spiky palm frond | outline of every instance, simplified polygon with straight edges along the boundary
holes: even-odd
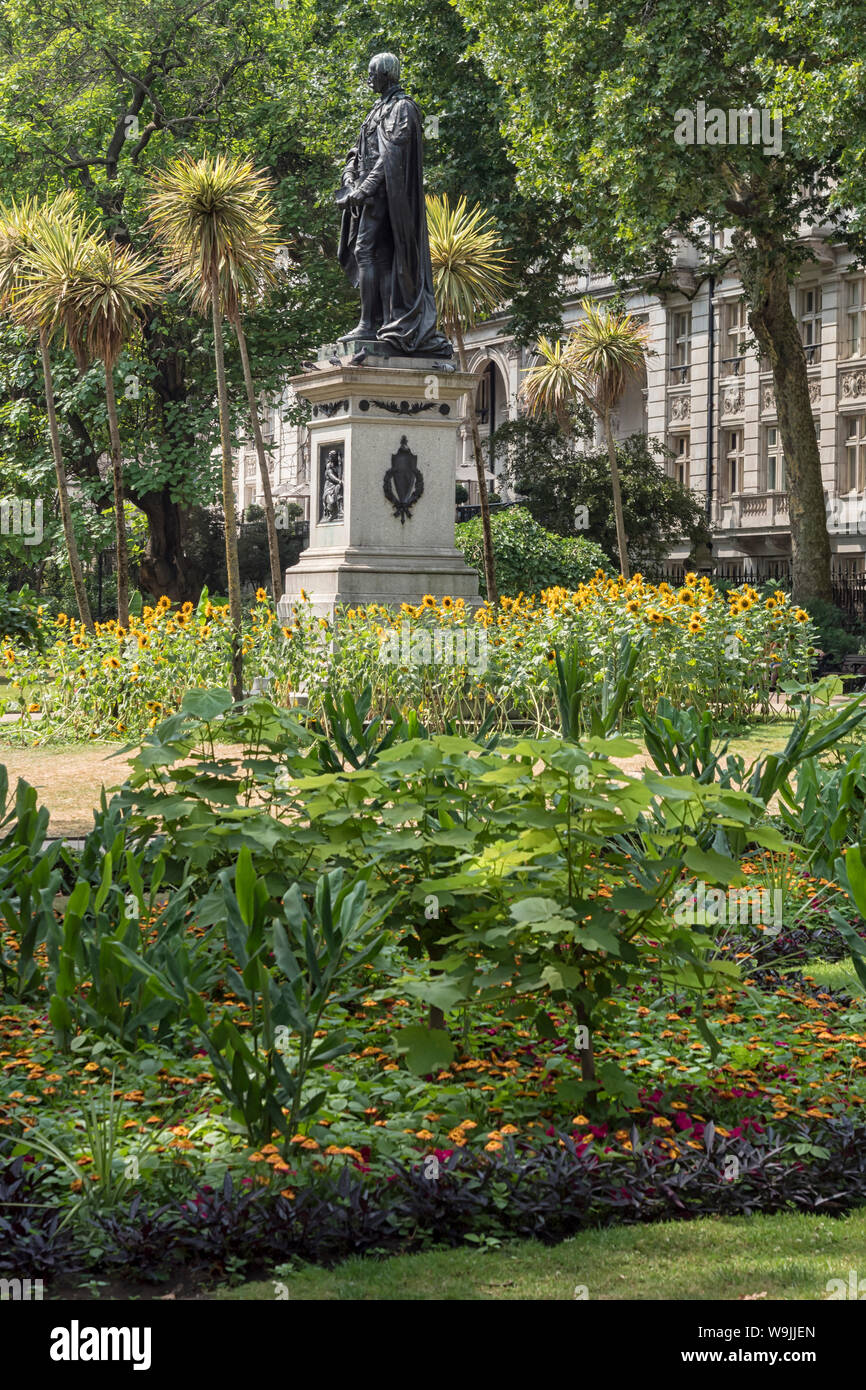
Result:
[[[37,198],[29,197],[19,203],[14,201],[7,204],[0,204],[0,307],[8,309],[20,284],[27,258],[32,226],[39,206]]]
[[[458,323],[464,331],[501,304],[510,285],[509,262],[499,244],[498,234],[491,218],[477,205],[470,209],[464,196],[452,207],[446,194],[439,197],[427,195],[426,206],[435,296],[441,320],[446,329],[452,331]]]
[[[595,407],[602,414],[614,408],[622,397],[629,381],[644,365],[649,329],[629,313],[611,311],[586,299],[581,302],[582,317],[576,326],[568,345],[568,357],[578,375],[585,381]]]
[[[110,370],[115,364],[124,344],[139,325],[143,310],[158,299],[163,291],[163,282],[153,263],[127,246],[122,247],[112,241],[95,240],[88,244],[80,272],[69,289],[70,305],[89,356],[101,359]],[[50,280],[45,279],[45,288],[50,290]]]
[[[270,195],[272,180],[246,157],[219,155],[196,159],[186,155],[155,175],[148,201],[150,222],[173,273],[173,283],[192,296],[194,309],[206,313],[216,291],[222,314],[234,321],[244,297],[255,296],[275,279],[275,262],[280,243],[278,223]]]
[[[49,340],[59,335],[65,345],[70,345],[81,367],[85,354],[72,299],[96,231],[93,216],[83,214],[72,199],[63,197],[37,209],[26,231],[26,248],[17,272],[17,283],[12,295],[10,310],[17,322],[30,329],[44,332]]]
[[[571,340],[554,341],[542,336],[536,344],[536,351],[542,360],[526,371],[519,391],[525,401],[530,415],[554,414],[561,422],[566,418],[570,407],[585,393],[585,382],[574,361]]]
[[[72,193],[66,190],[47,203],[31,195],[19,202],[13,201],[0,205],[0,306],[11,313],[15,302],[25,287],[30,288],[33,276],[32,254],[35,241],[41,229],[56,223],[80,222],[81,216]]]

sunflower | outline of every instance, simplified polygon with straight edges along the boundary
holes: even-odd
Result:
[[[266,590],[262,587],[257,588],[255,597],[257,603],[262,603],[267,602],[268,596]]]
[[[139,634],[137,638],[137,644],[140,651],[148,647],[150,639],[146,634]]]
[[[809,620],[809,616],[807,612],[801,608],[797,608],[794,613],[795,620],[800,624]]]
[[[453,599],[449,596],[444,596],[441,602],[441,606],[444,611],[450,611],[453,607]]]
[[[112,656],[106,659],[103,664],[108,669],[119,669],[121,664],[119,660],[116,657]]]
[[[421,607],[427,609],[436,608],[436,601],[434,596],[430,594],[425,594],[422,599]]]

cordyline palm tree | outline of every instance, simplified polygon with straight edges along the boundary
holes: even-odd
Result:
[[[262,481],[268,530],[272,582],[275,601],[283,594],[272,494],[241,316],[242,301],[259,293],[272,280],[279,243],[278,228],[269,193],[272,181],[247,158],[221,156],[182,157],[156,176],[149,200],[150,221],[174,274],[174,282],[191,294],[195,309],[212,314],[222,450],[222,485],[225,516],[229,606],[233,633],[232,692],[236,701],[242,698],[242,622],[228,394],[226,382],[222,320],[227,317],[237,334]]]
[[[30,296],[38,313],[50,316],[52,303],[64,304],[65,332],[85,360],[101,359],[104,367],[112,469],[116,533],[118,624],[128,628],[128,556],[124,510],[122,455],[113,372],[124,345],[139,324],[141,311],[160,296],[162,285],[150,261],[112,241],[92,238],[84,245],[73,274],[67,276],[63,259],[58,257],[54,246],[37,237],[33,255],[38,275]]]
[[[118,601],[118,624],[128,628],[128,555],[124,510],[122,456],[114,381],[114,370],[123,348],[140,326],[144,310],[160,298],[164,287],[150,260],[113,241],[99,241],[94,243],[71,295],[73,308],[79,320],[81,335],[90,358],[99,358],[103,364],[111,450],[116,532]]]
[[[554,416],[563,434],[570,434],[573,426],[570,408],[579,392],[572,353],[573,345],[571,341],[551,340],[542,335],[536,345],[536,352],[542,361],[526,371],[521,387],[521,392],[528,404],[530,413],[536,415],[545,414]]]
[[[562,426],[568,424],[567,404],[576,397],[583,399],[601,422],[607,448],[621,572],[628,580],[630,571],[619,475],[611,418],[630,380],[643,368],[649,330],[629,314],[601,308],[585,298],[580,305],[583,316],[564,345],[541,338],[536,348],[543,360],[526,373],[521,389],[531,414],[554,413]]]
[[[456,341],[461,371],[468,371],[464,334],[481,318],[495,310],[501,303],[509,287],[508,263],[491,218],[476,204],[470,211],[464,196],[452,208],[446,195],[439,197],[427,195],[426,204],[435,294],[443,330]],[[481,508],[485,577],[488,601],[496,606],[498,598],[492,540],[487,482],[474,399],[468,401],[468,420],[472,439]]]
[[[91,235],[91,224],[79,214],[72,194],[63,193],[47,204],[32,198],[0,207],[0,306],[12,319],[38,336],[43,374],[49,434],[57,482],[59,503],[73,586],[81,622],[90,633],[94,627],[74,531],[68,485],[62,453],[56,411],[50,349],[51,342],[57,331],[69,327],[66,291],[81,260],[83,249]],[[59,295],[47,306],[39,300],[41,272],[38,258],[48,246],[67,270]],[[76,359],[81,366],[80,343],[73,341]]]

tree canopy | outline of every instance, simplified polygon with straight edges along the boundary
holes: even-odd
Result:
[[[325,0],[220,0],[204,5],[198,0],[122,0],[108,12],[100,0],[49,0],[40,9],[12,0],[0,13],[0,181],[8,197],[71,188],[116,241],[145,249],[144,197],[152,173],[179,155],[223,152],[246,155],[271,174],[284,243],[279,276],[267,303],[247,317],[246,334],[255,382],[268,395],[324,342],[332,341],[352,314],[352,294],[336,262],[337,218],[332,200],[339,168],[371,98],[364,82],[368,55],[386,46],[402,53],[405,82],[426,113],[427,187],[478,201],[491,210],[522,280],[514,322],[527,339],[558,316],[564,229],[555,208],[519,192],[500,128],[505,111],[498,85],[468,51],[474,36],[446,0],[423,5],[376,0],[367,8]],[[182,509],[218,496],[217,429],[211,331],[173,294],[148,315],[141,344],[121,357],[120,423],[127,495],[149,517],[150,539],[142,576],[149,587],[185,597],[195,578],[184,571]],[[50,461],[42,436],[37,364],[31,347],[5,329],[0,336],[0,453],[12,468],[49,475]],[[108,433],[98,371],[83,373],[57,360],[58,403],[69,470],[97,507],[108,503],[109,488],[99,463]],[[238,350],[229,342],[227,360],[235,439],[245,429],[246,406]]]
[[[816,252],[809,235],[830,226],[836,242],[846,241],[859,257],[866,251],[866,72],[862,57],[863,0],[823,5],[793,0],[722,0],[708,9],[685,0],[619,0],[572,5],[546,0],[527,8],[518,0],[457,0],[459,10],[480,32],[475,51],[502,86],[508,105],[507,140],[523,192],[553,204],[601,268],[663,290],[677,286],[671,274],[681,242],[692,243],[697,279],[734,263],[745,287],[751,327],[772,372],[789,483],[795,594],[800,599],[829,596],[829,557],[821,471],[808,394],[807,365],[789,300],[789,285]]]

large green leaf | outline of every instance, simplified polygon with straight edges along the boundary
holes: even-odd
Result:
[[[425,1076],[449,1065],[455,1056],[455,1047],[448,1034],[443,1030],[431,1029],[418,1025],[403,1028],[397,1033],[396,1046],[398,1051],[406,1054],[407,1068],[416,1076]]]
[[[232,707],[233,701],[229,691],[221,688],[211,689],[193,689],[186,692],[183,698],[181,708],[183,712],[208,722],[218,718]]]

